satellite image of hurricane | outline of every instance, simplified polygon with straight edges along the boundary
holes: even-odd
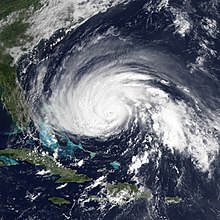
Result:
[[[0,220],[193,220],[220,220],[220,32],[220,0],[31,0],[0,0],[0,92],[1,96],[0,123]]]

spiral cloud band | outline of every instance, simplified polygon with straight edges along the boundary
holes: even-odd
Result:
[[[158,141],[173,151],[186,152],[192,156],[199,167],[204,171],[208,169],[218,150],[218,142],[214,134],[215,127],[211,123],[211,116],[201,115],[199,105],[200,101],[198,96],[191,89],[187,83],[189,79],[181,65],[170,56],[146,46],[137,46],[125,38],[120,38],[110,31],[106,34],[93,38],[81,45],[76,44],[62,60],[59,67],[54,69],[44,62],[38,67],[38,76],[31,81],[35,86],[30,93],[30,99],[34,106],[33,120],[39,126],[45,119],[55,131],[90,138],[107,139],[125,132],[131,133],[136,127],[143,136],[153,134],[152,138]],[[42,86],[47,82],[48,86]],[[45,87],[49,89],[45,93]]]
[[[152,119],[149,116],[152,109],[157,107],[160,102],[168,103],[170,98],[161,90],[148,84],[155,78],[149,74],[151,70],[147,63],[153,63],[154,61],[150,54],[144,54],[140,51],[135,53],[129,53],[126,51],[115,52],[116,48],[112,45],[113,50],[106,52],[97,45],[99,44],[95,44],[90,48],[86,48],[86,50],[78,53],[82,53],[83,60],[67,64],[68,68],[60,80],[55,87],[56,89],[49,99],[49,114],[46,115],[56,128],[61,128],[67,132],[85,136],[96,137],[104,137],[113,135],[118,133],[122,130],[127,130],[135,121],[143,125]],[[78,80],[73,77],[78,74],[77,71],[82,66],[86,67],[85,73],[82,74]],[[108,48],[108,44],[113,42],[103,42],[103,48]],[[86,54],[91,51],[98,51],[94,55]],[[89,65],[93,65],[90,70]],[[104,58],[107,54],[108,58]],[[138,56],[138,62],[136,59]]]
[[[219,180],[220,115],[219,58],[217,49],[219,31],[216,25],[210,25],[218,16],[218,10],[208,16],[204,7],[213,8],[213,1],[182,1],[163,1],[131,0],[111,8],[111,0],[108,9],[99,13],[86,20],[79,16],[79,23],[68,29],[58,29],[50,39],[42,39],[36,47],[19,61],[17,75],[27,103],[31,123],[23,133],[19,135],[19,146],[23,145],[43,155],[50,155],[57,164],[89,177],[89,181],[81,181],[81,176],[67,175],[64,167],[64,181],[67,180],[66,184],[57,187],[58,181],[50,187],[47,196],[56,193],[67,199],[73,204],[65,207],[71,211],[62,209],[60,215],[69,218],[88,219],[88,216],[95,219],[218,219],[219,209],[216,205],[219,198]],[[96,1],[86,1],[79,2],[81,8]],[[46,188],[48,188],[48,179],[55,180],[56,176],[46,176]],[[64,216],[65,212],[73,215]]]

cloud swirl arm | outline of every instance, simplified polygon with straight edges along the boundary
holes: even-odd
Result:
[[[74,204],[71,208],[74,218],[85,219],[89,217],[97,219],[218,219],[219,209],[216,205],[219,200],[219,174],[220,120],[219,33],[218,22],[220,18],[216,1],[153,1],[141,0],[123,1],[115,7],[110,7],[116,3],[109,2],[108,10],[102,10],[87,20],[82,20],[79,15],[79,23],[70,30],[60,29],[48,40],[42,40],[32,52],[21,59],[18,68],[18,80],[25,94],[29,108],[31,121],[22,144],[28,139],[32,140],[28,146],[40,152],[48,153],[61,164],[91,177],[91,182],[61,186]],[[95,1],[81,1],[73,4],[79,4],[81,8],[88,4],[99,3]]]
[[[53,47],[48,42],[48,54],[44,56],[40,53],[36,56],[39,61],[37,65],[33,64],[26,68],[27,72],[33,70],[33,76],[22,74],[31,82],[24,85],[28,91],[27,97],[32,107],[32,118],[37,128],[46,120],[55,132],[63,132],[70,136],[75,135],[88,140],[94,138],[104,142],[112,138],[117,138],[126,133],[127,143],[130,143],[129,137],[136,131],[136,137],[149,137],[171,150],[188,154],[194,158],[194,162],[203,171],[209,170],[210,166],[218,152],[219,146],[218,134],[219,126],[218,120],[211,108],[210,93],[205,93],[205,100],[201,93],[200,79],[197,74],[190,74],[185,65],[165,44],[158,41],[151,41],[142,37],[140,33],[136,33],[127,26],[128,30],[120,30],[120,22],[111,26],[111,22],[116,22],[114,15],[111,21],[102,20],[106,25],[100,25],[95,17],[97,24],[93,27],[83,26],[78,28]],[[203,73],[204,79],[208,76]],[[177,52],[181,51],[178,47]]]

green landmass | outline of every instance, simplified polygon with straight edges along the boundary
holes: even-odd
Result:
[[[3,161],[0,161],[0,167],[6,166],[5,165]]]
[[[0,20],[5,18],[5,17],[9,15],[13,12],[14,12],[26,9],[27,10],[31,7],[32,7],[36,10],[40,5],[40,0],[7,0],[1,0],[0,16]]]
[[[42,154],[38,153],[26,148],[22,148],[18,149],[8,149],[0,150],[0,156],[5,156],[14,160],[23,161],[33,164],[37,166],[42,166],[52,174],[58,176],[58,178],[55,183],[59,183],[74,182],[81,183],[86,182],[91,180],[90,178],[83,174],[79,174],[75,171],[69,168],[64,167],[56,163],[51,156],[47,155],[43,156]]]
[[[177,196],[175,197],[165,197],[165,202],[168,204],[179,204],[182,200],[183,199]]]
[[[137,187],[138,186],[136,186],[132,184],[126,183],[119,183],[115,184],[109,184],[107,187],[108,191],[112,194],[116,194],[121,191],[123,190],[127,190],[131,192],[132,193],[137,193],[139,191]]]
[[[0,33],[0,42],[3,43],[4,47],[9,48],[11,48],[15,46],[20,46],[27,42],[28,38],[30,38],[29,36],[24,33],[26,32],[29,25],[28,23],[24,23],[20,21],[15,21],[15,22],[11,24],[4,27]]]
[[[41,7],[41,0],[1,0],[0,15],[0,20],[4,20],[7,16],[14,12],[18,12],[18,15],[12,23],[9,23],[1,27],[0,32],[0,81],[1,99],[5,107],[8,111],[12,118],[16,123],[18,127],[22,128],[27,126],[29,121],[29,116],[22,90],[18,84],[16,78],[16,66],[13,59],[8,52],[8,49],[18,46],[24,46],[28,42],[29,42],[33,39],[25,33],[30,25],[26,22],[29,16],[36,10]],[[24,47],[21,49],[26,50]]]
[[[20,88],[16,81],[16,71],[15,67],[11,67],[9,62],[8,64],[6,60],[2,61],[1,51],[0,53],[0,86],[2,91],[1,95],[1,99],[8,112],[9,112],[12,118],[16,123],[19,127],[25,127],[28,123],[29,119],[28,115],[28,111],[25,105],[24,97]],[[7,57],[6,57],[3,59],[11,59]],[[0,49],[1,50],[1,46]]]
[[[133,184],[127,183],[118,183],[114,184],[106,184],[107,194],[102,194],[101,196],[93,195],[92,195],[89,197],[91,201],[98,202],[105,202],[107,201],[116,204],[121,204],[121,205],[134,200],[138,199],[142,199],[149,200],[152,196],[152,194],[148,191],[143,191]]]
[[[151,194],[149,191],[141,191],[136,185],[127,183],[118,183],[116,184],[111,184],[107,185],[107,189],[108,193],[112,195],[112,196],[116,196],[120,194],[120,192],[125,191],[127,191],[130,196],[137,199],[140,198],[146,199],[150,199],[152,195]]]
[[[60,205],[71,204],[71,202],[70,201],[60,197],[52,197],[47,200],[49,201],[56,205]]]

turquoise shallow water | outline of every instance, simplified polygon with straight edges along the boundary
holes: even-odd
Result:
[[[4,156],[0,156],[0,161],[1,161],[7,166],[16,165],[20,164],[18,162],[8,157]]]
[[[115,161],[113,162],[111,162],[110,165],[116,170],[118,170],[120,166],[120,163]]]

